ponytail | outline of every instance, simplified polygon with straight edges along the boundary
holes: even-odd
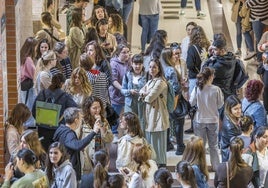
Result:
[[[196,180],[195,178],[194,171],[190,164],[186,161],[181,161],[177,164],[176,168],[178,176],[179,174],[180,179],[186,183],[192,187],[190,188],[197,188]]]
[[[98,162],[94,169],[94,187],[98,188],[103,187],[104,182],[106,185],[107,181],[108,174],[107,172],[100,162]]]
[[[203,68],[201,72],[197,75],[197,85],[201,91],[203,89],[205,84],[207,83],[210,78],[214,73],[215,72],[214,69],[213,69],[209,67],[204,67],[206,68]]]

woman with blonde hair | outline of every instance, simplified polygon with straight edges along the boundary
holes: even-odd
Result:
[[[194,171],[195,177],[197,183],[197,187],[207,188],[209,187],[207,182],[209,178],[209,175],[206,162],[206,156],[204,144],[202,138],[197,136],[192,136],[187,144],[183,154],[182,160],[189,162],[192,167]]]
[[[111,14],[109,15],[108,24],[108,30],[111,34],[120,33],[122,35],[124,34],[123,25],[123,21],[120,15],[118,14]]]
[[[66,81],[65,85],[67,93],[69,93],[73,98],[73,99],[77,104],[80,108],[82,105],[82,103],[84,99],[92,94],[92,87],[88,79],[86,71],[82,68],[78,67],[75,69],[74,69],[71,75],[71,78],[67,80]]]
[[[51,50],[49,50],[43,54],[41,58],[37,63],[37,67],[35,75],[36,80],[35,87],[37,94],[41,91],[41,90],[46,89],[51,85],[52,76],[50,72],[50,69],[56,66],[56,63],[57,61],[55,52]]]

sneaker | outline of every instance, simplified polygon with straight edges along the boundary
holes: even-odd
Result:
[[[244,59],[245,61],[249,60],[255,56],[256,54],[256,52],[252,51],[254,52],[248,52]]]
[[[235,53],[235,56],[241,56],[242,53],[241,50],[238,49]]]
[[[197,18],[201,18],[206,17],[206,14],[200,11],[200,12],[197,13]]]
[[[185,11],[183,10],[181,10],[180,13],[180,15],[185,15]]]
[[[193,134],[194,133],[192,128],[188,129],[183,132],[186,134]]]

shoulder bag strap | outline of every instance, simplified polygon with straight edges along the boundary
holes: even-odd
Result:
[[[252,102],[247,106],[243,112],[243,116],[244,114],[247,110],[252,104],[257,102],[258,101],[253,101],[255,102]]]
[[[58,42],[59,42],[61,41],[54,36],[53,35],[53,34],[46,29],[42,29],[49,34],[51,38],[52,38]]]
[[[226,166],[227,176],[227,188],[230,188],[229,182],[230,184],[229,180],[230,182],[229,171],[229,167],[228,162],[226,162]]]
[[[193,45],[197,52],[202,63],[202,61],[201,55],[196,45]]]

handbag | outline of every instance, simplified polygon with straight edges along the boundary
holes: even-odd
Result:
[[[177,100],[177,104],[175,110],[173,112],[173,116],[178,119],[184,118],[189,112],[190,110],[190,104],[183,96],[182,94],[181,97]]]
[[[32,88],[34,84],[33,85],[33,80],[29,78],[27,78],[21,82],[21,90],[23,91],[27,91]]]
[[[106,112],[106,118],[110,125],[113,125],[118,121],[119,117],[119,116],[113,108],[110,103],[107,103],[106,106],[106,110],[105,108]]]

